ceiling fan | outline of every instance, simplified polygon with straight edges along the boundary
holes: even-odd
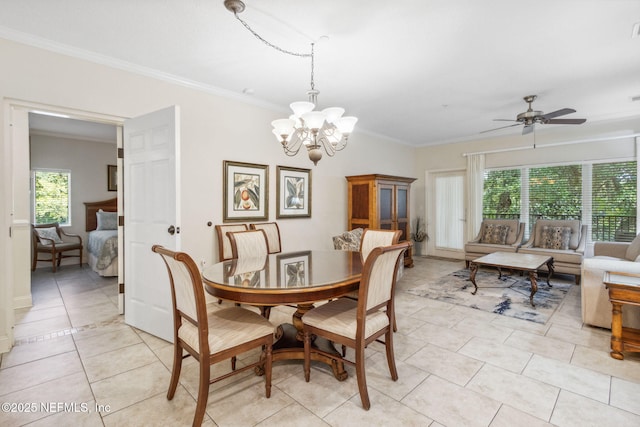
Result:
[[[523,98],[528,104],[528,108],[526,112],[518,114],[516,120],[508,119],[494,119],[494,121],[511,121],[516,123],[510,125],[479,132],[483,133],[525,124],[521,135],[525,135],[534,131],[534,124],[581,124],[587,121],[583,118],[565,119],[556,119],[556,117],[562,116],[576,112],[576,110],[569,108],[565,108],[545,114],[541,111],[535,111],[532,107],[532,103],[537,97],[537,95],[528,95]]]

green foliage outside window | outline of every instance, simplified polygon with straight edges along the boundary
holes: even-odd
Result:
[[[61,225],[70,225],[70,173],[66,171],[54,171],[36,170],[34,173],[34,202],[35,224],[43,224],[57,222]]]

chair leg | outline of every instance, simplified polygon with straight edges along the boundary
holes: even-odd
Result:
[[[179,377],[181,372],[182,360],[182,349],[178,343],[174,343],[174,357],[171,377],[170,384],[167,395],[167,400],[172,400],[175,394],[176,389],[178,384]]]
[[[370,410],[370,403],[366,381],[365,366],[365,359],[364,355],[365,351],[363,343],[360,343],[356,348],[355,365],[356,363],[356,373],[358,386],[362,404],[365,410]]]
[[[210,371],[209,358],[205,355],[200,355],[200,375],[198,393],[196,409],[193,422],[193,426],[200,426],[203,420],[208,399],[210,380]]]
[[[385,335],[385,343],[387,360],[390,373],[393,381],[397,381],[398,377],[395,361],[394,351],[393,344],[393,333],[389,330]]]
[[[304,369],[305,381],[308,382],[310,381],[310,348],[311,344],[310,333],[305,330],[304,333]]]
[[[271,394],[272,367],[272,345],[268,345],[266,348],[266,354],[264,370],[265,370],[265,379],[266,397],[269,398]]]
[[[53,253],[51,254],[52,260],[53,273],[57,272],[56,271],[56,264],[57,258],[55,253]]]
[[[80,267],[82,267],[83,261],[83,249],[80,249],[79,262]]]
[[[263,318],[269,319],[270,315],[271,307],[269,306],[260,306],[260,311]]]

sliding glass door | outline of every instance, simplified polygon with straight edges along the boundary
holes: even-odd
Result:
[[[436,256],[463,259],[464,253],[466,212],[465,207],[465,171],[450,171],[430,173],[428,178],[429,186],[429,217],[432,221],[429,227],[428,254]]]

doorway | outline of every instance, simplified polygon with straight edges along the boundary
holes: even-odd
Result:
[[[433,219],[430,223],[429,235],[434,237],[428,241],[430,255],[456,259],[464,259],[465,227],[466,218],[465,201],[465,170],[460,170],[452,171],[432,172],[427,174],[427,179],[429,191],[429,217]]]

